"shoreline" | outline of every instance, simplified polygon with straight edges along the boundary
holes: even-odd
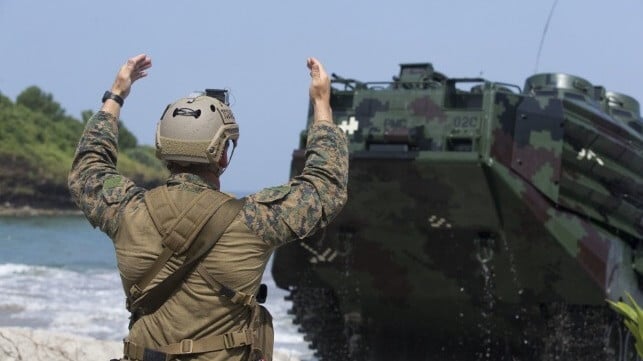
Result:
[[[82,216],[83,214],[81,210],[77,209],[43,208],[32,207],[28,205],[18,207],[5,203],[4,205],[0,205],[0,217],[19,217],[42,216]]]

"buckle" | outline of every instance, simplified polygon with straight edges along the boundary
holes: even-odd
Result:
[[[249,345],[251,342],[252,338],[249,339],[246,331],[239,332],[232,332],[221,335],[223,336],[223,342],[226,349],[244,346]]]
[[[135,284],[130,288],[130,298],[133,300],[135,300],[139,298],[142,293],[142,290],[137,286],[139,285]]]
[[[248,306],[252,305],[254,301],[255,297],[254,295],[249,295],[247,293],[243,299],[243,305]]]
[[[123,353],[125,357],[130,358],[130,353],[129,355],[130,347],[130,341],[126,338],[124,339],[123,340],[124,345],[123,348]]]
[[[234,347],[234,338],[232,334],[233,333],[227,333],[222,335],[223,337],[223,341],[225,349],[229,349]]]
[[[189,339],[185,339],[180,342],[180,352],[183,354],[187,354],[192,353],[193,349],[193,340]]]

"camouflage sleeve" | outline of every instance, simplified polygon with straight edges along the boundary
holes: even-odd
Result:
[[[265,189],[248,197],[242,212],[248,227],[270,244],[279,245],[292,240],[305,238],[328,225],[341,210],[347,199],[348,165],[348,147],[345,135],[335,124],[330,123],[312,124],[308,132],[305,166],[301,174],[295,177],[285,185]]]
[[[112,238],[116,233],[120,219],[120,211],[129,200],[145,190],[136,186],[133,182],[118,173],[116,166],[118,151],[117,141],[118,135],[118,122],[111,114],[100,111],[93,116],[88,122],[78,145],[72,167],[68,177],[68,184],[72,199],[84,213],[93,227],[98,227]]]

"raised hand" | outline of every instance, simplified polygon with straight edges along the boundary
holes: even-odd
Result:
[[[330,80],[322,64],[315,58],[312,57],[307,59],[307,65],[310,70],[311,81],[309,90],[310,96],[313,100],[318,101],[329,101],[330,97]]]
[[[314,109],[314,122],[323,121],[332,122],[332,110],[330,106],[330,79],[323,66],[316,58],[311,57],[307,59],[307,65],[310,71],[311,81],[309,89],[309,93]]]
[[[127,97],[131,89],[132,84],[137,80],[148,75],[147,71],[152,65],[151,58],[145,54],[140,54],[127,60],[127,62],[121,66],[117,74],[111,90],[115,94],[119,95],[124,99]]]

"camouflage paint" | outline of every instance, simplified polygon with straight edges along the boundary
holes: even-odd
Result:
[[[616,343],[603,350],[601,342],[585,345],[613,327],[604,298],[617,299],[626,291],[643,301],[633,263],[643,255],[635,246],[643,241],[643,137],[626,122],[615,118],[604,100],[591,98],[605,91],[578,77],[547,73],[529,79],[523,93],[510,85],[478,79],[449,79],[426,64],[403,65],[399,75],[392,83],[364,83],[338,78],[333,107],[336,120],[350,140],[349,202],[325,234],[277,250],[272,274],[280,288],[290,289],[297,321],[322,359],[380,360],[399,359],[465,360],[609,359],[609,350],[621,351]],[[296,174],[303,166],[303,152],[293,152],[292,173]],[[320,293],[328,306],[318,306]],[[417,76],[404,80],[409,71]]]

